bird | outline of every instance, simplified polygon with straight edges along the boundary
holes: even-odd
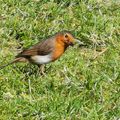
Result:
[[[40,73],[44,75],[45,74],[44,71],[44,65],[54,61],[60,58],[69,46],[73,46],[77,40],[78,43],[80,41],[76,39],[75,38],[72,34],[71,32],[67,31],[62,31],[57,33],[56,33],[50,37],[46,38],[48,39],[43,40],[32,46],[26,49],[25,49],[16,56],[15,56],[14,60],[0,67],[0,69],[2,69],[7,66],[14,63],[21,62],[28,62],[38,66],[40,69]]]

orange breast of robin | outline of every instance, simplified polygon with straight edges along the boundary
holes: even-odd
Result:
[[[64,53],[65,49],[64,44],[57,42],[55,43],[55,47],[52,57],[52,61],[55,61],[57,59]]]

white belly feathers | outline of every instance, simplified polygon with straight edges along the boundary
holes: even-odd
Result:
[[[51,55],[49,54],[50,55],[39,56],[41,55],[32,56],[32,58],[31,58],[34,63],[39,64],[46,64],[52,61]]]

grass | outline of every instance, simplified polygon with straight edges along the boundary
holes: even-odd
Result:
[[[6,64],[14,58],[14,57],[22,48],[31,46],[46,37],[62,30],[70,30],[73,34],[87,45],[86,47],[79,47],[77,44],[74,48],[69,48],[61,58],[55,62],[51,63],[46,66],[46,76],[40,76],[38,68],[32,65],[20,63],[8,66],[0,71],[0,120],[116,120],[120,119],[120,48],[120,4],[119,0],[104,0],[106,1],[98,0],[65,0],[61,1],[57,0],[19,0],[1,0],[0,5],[0,65]],[[107,51],[100,55],[92,61],[92,59],[101,52],[106,47]]]

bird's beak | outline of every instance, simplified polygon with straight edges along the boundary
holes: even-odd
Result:
[[[71,46],[74,46],[74,44],[78,43],[80,46],[85,44],[78,39],[74,39],[74,42],[69,42],[70,47]]]
[[[78,39],[75,39],[75,43],[78,43],[80,45],[84,45],[84,43]]]

